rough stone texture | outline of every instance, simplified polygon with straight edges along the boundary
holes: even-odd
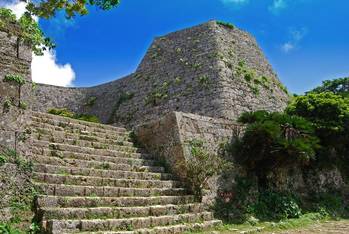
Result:
[[[10,207],[20,202],[25,205],[29,205],[33,202],[27,199],[32,199],[27,195],[30,195],[32,191],[32,185],[30,181],[28,173],[24,172],[25,171],[19,169],[17,165],[8,163],[0,166],[0,202],[0,223],[8,221],[12,218],[14,213],[19,211],[14,210]],[[31,222],[32,214],[30,207],[25,211],[21,211],[21,217],[28,220],[21,220],[27,224]]]
[[[11,25],[7,32],[0,31],[0,155],[5,148],[14,149],[21,154],[25,154],[27,150],[26,145],[20,139],[23,134],[26,125],[28,121],[27,111],[18,108],[19,101],[27,103],[30,107],[31,99],[31,72],[30,68],[31,64],[31,49],[27,46],[18,41],[16,29],[16,25]],[[17,166],[12,164],[0,165],[0,222],[6,220],[10,219],[13,213],[10,208],[14,200],[24,198],[28,188],[28,180],[29,176],[19,170]],[[21,75],[27,82],[21,89],[19,93],[19,88],[17,84],[3,81],[4,77],[11,74]],[[12,105],[8,108],[4,105],[6,101],[11,101]],[[22,217],[26,217],[25,213]]]
[[[88,233],[133,231],[133,233],[183,233],[194,225],[203,225],[202,228],[207,228],[222,223],[218,220],[214,220],[212,212],[206,212],[206,206],[195,201],[194,197],[184,188],[182,183],[176,179],[155,161],[153,157],[131,142],[132,138],[126,129],[105,125],[74,120],[44,113],[32,112],[32,140],[30,147],[32,153],[33,171],[32,180],[39,194],[37,200],[36,214],[46,233],[67,233],[84,232]],[[181,230],[173,230],[173,225],[181,225]],[[99,176],[93,173],[103,173]]]
[[[233,140],[232,136],[239,137],[243,130],[243,126],[239,125],[232,121],[186,113],[178,112],[172,112],[165,116],[159,120],[154,121],[135,127],[135,132],[140,143],[151,153],[158,156],[160,160],[165,162],[175,175],[179,177],[182,181],[186,181],[186,175],[187,171],[186,166],[186,162],[190,156],[189,148],[188,145],[191,140],[200,140],[204,142],[205,148],[210,149],[212,153],[218,153],[220,144]],[[214,198],[219,187],[226,182],[218,181],[217,178],[213,178],[208,182],[209,192],[203,200],[208,203]],[[233,175],[229,178],[233,180]]]
[[[61,108],[65,107],[77,112],[97,115],[103,122],[133,126],[156,119],[172,111],[178,111],[203,115],[218,118],[235,120],[242,112],[263,109],[274,111],[282,110],[286,105],[289,96],[280,87],[280,82],[252,36],[236,28],[232,29],[218,24],[214,20],[202,25],[172,33],[155,39],[135,73],[121,79],[95,87],[87,88],[63,88],[45,85],[39,85],[35,93],[36,99],[33,109],[44,112],[50,108],[57,107]],[[257,78],[266,77],[269,83],[263,85],[248,81],[238,71],[244,63],[244,69],[249,71]],[[95,104],[87,105],[92,98],[96,98]]]
[[[17,107],[20,100],[30,105],[31,101],[31,49],[26,45],[19,42],[15,32],[9,28],[12,33],[0,31],[0,106],[0,129],[1,133],[0,140],[0,145],[5,145],[12,148],[15,148],[15,132],[21,132],[25,122],[26,122],[26,118],[25,111],[21,110]],[[19,96],[19,89],[18,85],[14,83],[4,82],[3,80],[5,76],[12,74],[17,74],[22,76],[28,82],[21,89],[21,96]],[[5,108],[4,104],[7,100],[12,102],[14,104],[9,108]],[[15,30],[15,25],[13,25],[13,26]]]
[[[191,140],[201,140],[205,143],[205,148],[210,149],[212,153],[218,153],[221,143],[232,142],[237,137],[241,137],[245,128],[233,121],[186,113],[176,112],[171,112],[159,120],[155,120],[135,127],[135,132],[140,143],[151,153],[159,157],[159,160],[165,162],[175,175],[185,182],[186,180],[186,162],[190,155],[188,144]],[[277,190],[294,192],[300,195],[305,196],[316,193],[316,194],[333,191],[341,191],[345,185],[343,178],[340,172],[337,168],[328,168],[324,169],[320,168],[293,168],[288,170],[283,169],[275,170],[268,177],[274,183],[269,185]],[[247,176],[247,172],[235,165],[232,170],[225,171],[224,174],[213,178],[208,181],[208,190],[203,201],[210,204],[219,193],[234,193],[236,175]],[[249,175],[253,180],[257,180]]]

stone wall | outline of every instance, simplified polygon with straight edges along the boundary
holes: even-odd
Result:
[[[25,155],[27,151],[26,143],[22,141],[29,118],[28,112],[24,106],[27,105],[28,110],[32,103],[31,90],[32,92],[31,73],[31,64],[32,54],[30,46],[24,44],[18,39],[19,32],[16,25],[12,25],[5,31],[0,31],[0,155],[9,150],[15,150],[18,154]],[[14,203],[24,198],[24,194],[28,192],[28,186],[30,183],[28,174],[19,169],[15,164],[6,163],[0,166],[0,222],[10,220],[14,212],[13,207]],[[26,80],[26,84],[20,87],[16,82],[3,81],[7,75],[19,75]],[[31,212],[30,210],[23,216],[31,218]]]
[[[151,153],[157,156],[159,161],[162,161],[164,165],[171,169],[174,174],[182,181],[186,182],[187,174],[187,162],[190,157],[190,141],[197,140],[204,142],[204,147],[213,153],[218,154],[222,143],[229,142],[242,135],[243,130],[243,126],[229,120],[215,118],[180,112],[172,112],[159,119],[135,127],[135,133],[140,144],[144,147]],[[211,202],[216,195],[218,188],[221,187],[216,177],[211,179],[208,183],[210,191],[205,198],[206,202]],[[233,175],[229,180],[233,180]]]
[[[27,104],[29,109],[32,103],[31,96],[32,85],[31,82],[31,63],[32,55],[31,48],[21,42],[18,37],[18,30],[16,25],[12,25],[8,29],[8,31],[0,31],[0,133],[1,131],[0,140],[0,145],[12,148],[16,148],[16,135],[19,134],[27,121],[27,117],[25,108],[19,108],[20,101],[22,103],[22,107]],[[26,80],[26,84],[21,87],[15,82],[5,82],[4,79],[6,75],[19,75]]]
[[[65,107],[80,113],[84,113],[96,115],[105,123],[109,123],[132,126],[156,119],[172,111],[178,111],[220,118],[235,120],[242,112],[263,109],[274,111],[282,110],[286,105],[288,98],[275,74],[252,36],[236,28],[229,28],[212,21],[201,25],[172,33],[155,39],[135,73],[121,79],[105,84],[89,88],[62,88],[45,85],[39,85],[36,91],[36,101],[33,109],[44,112],[50,108],[57,107],[61,108]],[[94,99],[96,101],[92,104],[88,101]]]
[[[221,155],[220,146],[225,143],[234,141],[238,137],[242,137],[244,130],[244,126],[238,124],[233,121],[186,113],[178,112],[172,112],[159,119],[138,126],[134,128],[139,143],[155,156],[176,175],[181,181],[186,182],[187,162],[190,157],[190,141],[195,140],[199,140],[203,142],[206,149],[212,152]],[[321,166],[300,168],[296,167],[287,169],[283,168],[275,169],[268,177],[272,183],[270,186],[277,190],[291,192],[301,196],[306,197],[315,193],[317,194],[335,191],[342,191],[346,183],[344,178],[340,171],[335,166],[322,168]],[[233,163],[233,158],[227,158],[232,164],[231,170],[225,170],[223,174],[214,177],[209,180],[207,184],[207,190],[203,201],[211,205],[218,194],[235,194],[236,184],[236,176],[247,176],[253,181],[257,181],[257,177],[245,171],[244,169]]]

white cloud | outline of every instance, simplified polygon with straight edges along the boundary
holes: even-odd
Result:
[[[282,10],[286,9],[287,7],[287,5],[286,0],[273,0],[273,1],[272,5],[269,6],[269,10],[273,13],[277,14],[278,13]]]
[[[226,4],[233,3],[239,4],[248,2],[250,0],[222,0],[223,3],[228,3]]]
[[[43,56],[34,56],[32,63],[32,77],[34,82],[47,84],[61,86],[72,86],[75,78],[75,73],[70,64],[60,65],[56,63],[56,54],[52,51],[45,51]]]
[[[34,82],[54,85],[61,86],[72,86],[75,78],[75,73],[72,67],[69,63],[62,65],[57,63],[55,51],[46,51],[43,56],[37,56],[33,54],[33,59],[31,69],[32,67],[32,79]],[[18,18],[25,12],[26,3],[16,0],[6,4],[0,4],[0,6],[10,9],[15,13]]]
[[[11,9],[13,12],[17,17],[18,18],[23,15],[26,10],[26,3],[24,2],[12,1],[14,2],[9,2],[5,4],[0,4],[0,6],[2,6],[6,8]]]
[[[222,3],[228,6],[236,7],[240,6],[249,2],[249,0],[220,0]]]
[[[307,28],[303,27],[304,28],[296,29],[291,29],[289,30],[290,40],[286,42],[281,46],[281,50],[286,53],[288,53],[293,50],[296,49],[301,41],[306,35],[308,31]]]
[[[308,29],[307,31],[307,28],[304,27],[300,29],[292,29],[290,30],[290,34],[292,37],[294,41],[298,41],[302,40],[307,33]]]
[[[282,51],[286,53],[287,53],[294,49],[295,47],[294,43],[293,45],[292,42],[288,42],[284,43],[281,47]]]

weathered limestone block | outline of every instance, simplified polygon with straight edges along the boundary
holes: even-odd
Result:
[[[22,128],[26,121],[25,112],[19,108],[18,109],[20,102],[24,103],[30,106],[31,102],[31,62],[32,54],[30,46],[24,44],[19,40],[16,25],[12,25],[7,32],[0,31],[0,131],[5,135],[13,135],[10,137],[6,137],[6,143],[13,142],[14,137],[14,133],[22,131]],[[5,82],[4,79],[6,75],[20,75],[26,80],[26,84],[21,87],[14,82]]]
[[[189,142],[193,140],[201,140],[206,148],[212,153],[218,153],[220,145],[225,142],[230,141],[241,134],[243,129],[241,125],[237,124],[232,121],[179,112],[172,112],[160,119],[141,125],[135,127],[135,132],[140,143],[151,153],[159,157],[159,160],[163,161],[181,181],[186,182],[187,168],[187,161],[190,157]],[[204,198],[204,202],[209,203],[214,199],[219,188],[223,186],[221,183],[226,183],[226,181],[223,182],[216,177],[208,181],[208,192]],[[232,181],[235,173],[231,177]]]
[[[221,25],[213,21],[156,38],[150,47],[135,73],[123,78],[98,86],[87,88],[65,88],[46,85],[39,85],[35,93],[36,99],[33,109],[44,112],[51,108],[68,108],[76,112],[97,115],[102,122],[118,125],[135,126],[163,116],[172,111],[176,111],[232,120],[236,120],[242,112],[257,110],[280,111],[284,109],[288,100],[288,96],[256,42],[251,35],[236,28],[232,29]]]
[[[1,196],[0,203],[0,222],[5,222],[12,218],[13,212],[13,207],[11,207],[11,204],[20,203],[24,203],[31,204],[30,198],[32,197],[28,196],[32,193],[32,185],[30,182],[28,174],[22,170],[19,169],[17,165],[6,163],[8,164],[0,165],[0,198]],[[28,220],[22,220],[31,223],[32,214],[29,207],[26,214],[22,214],[22,218],[28,218]]]
[[[160,119],[136,127],[135,130],[138,139],[141,143],[147,150],[155,155],[158,155],[160,160],[168,164],[173,172],[181,179],[185,179],[186,175],[186,170],[184,149],[178,126],[178,112],[173,112]]]

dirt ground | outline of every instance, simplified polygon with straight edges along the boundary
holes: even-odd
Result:
[[[344,220],[342,221],[329,221],[317,224],[312,225],[305,228],[301,228],[292,230],[276,232],[267,232],[265,233],[290,234],[349,234],[349,220]]]

